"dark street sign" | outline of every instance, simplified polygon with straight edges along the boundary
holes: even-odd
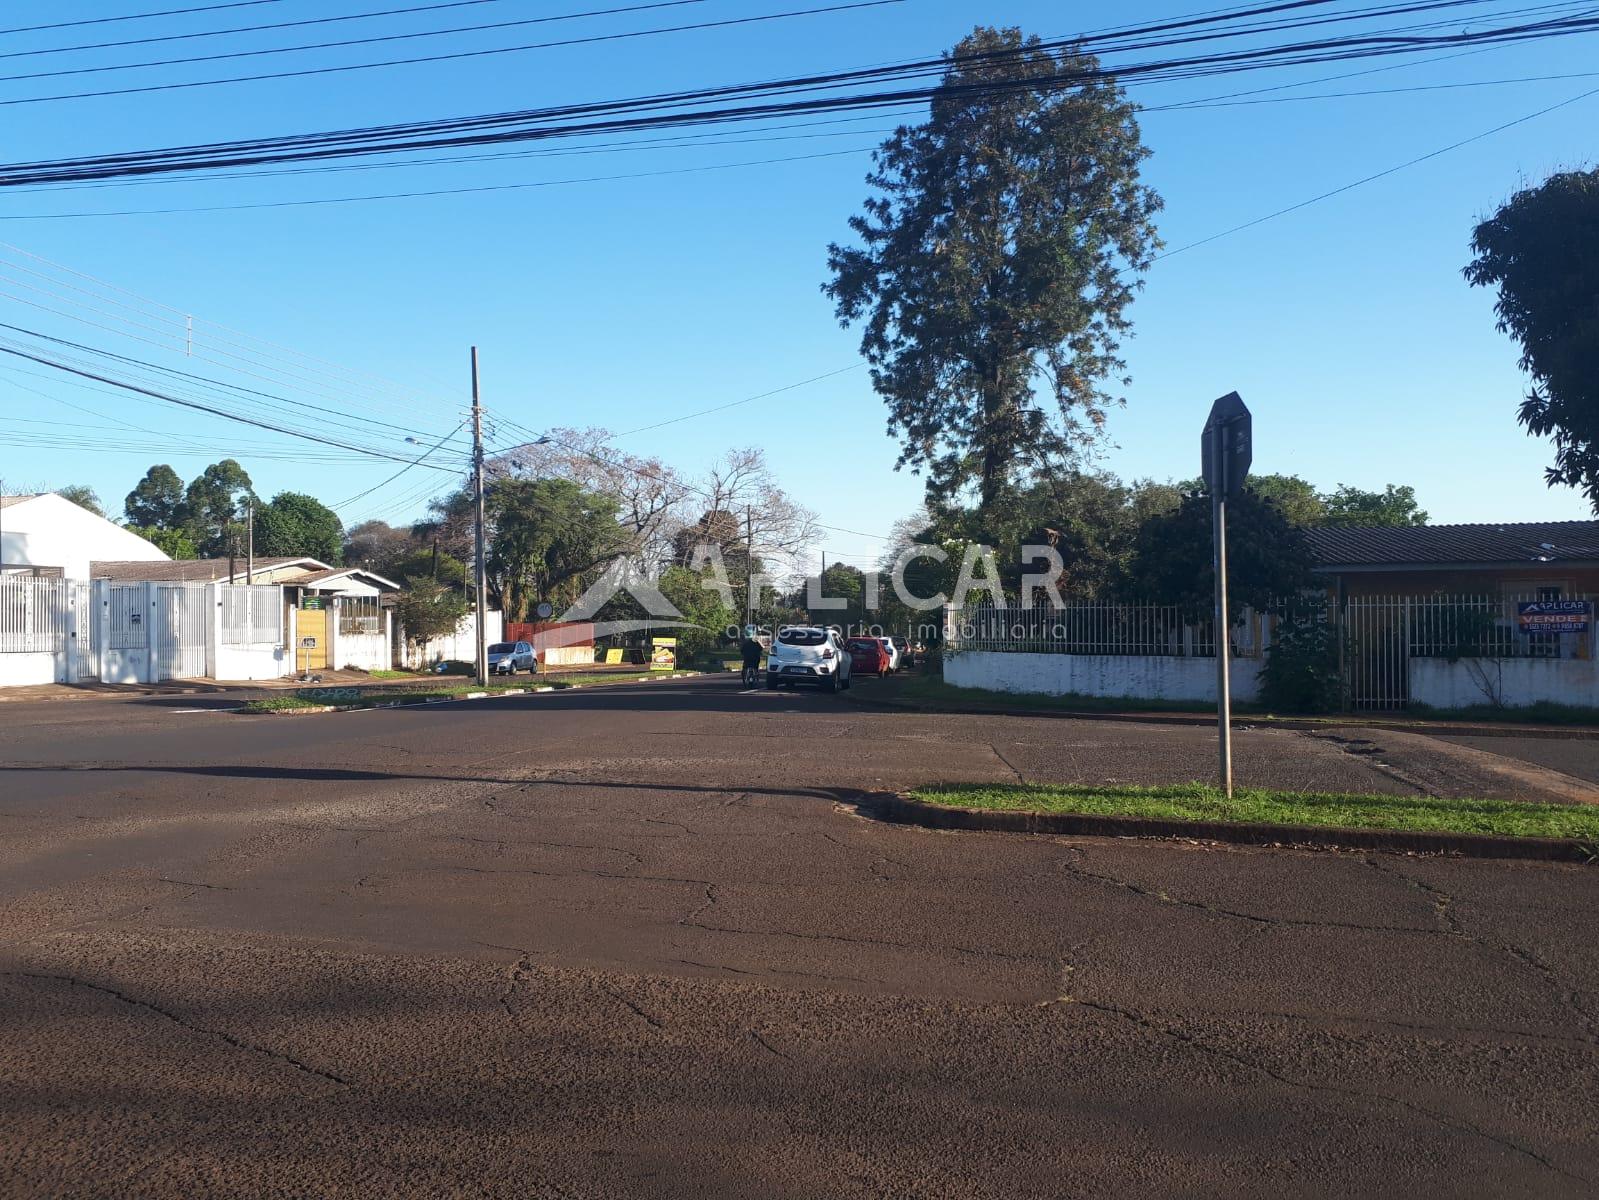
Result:
[[[1239,395],[1234,391],[1216,400],[1206,421],[1202,435],[1202,476],[1211,495],[1232,496],[1242,489],[1252,462],[1252,416]],[[1215,462],[1215,433],[1220,429],[1221,462]]]

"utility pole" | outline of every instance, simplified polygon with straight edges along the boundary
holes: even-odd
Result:
[[[753,625],[755,621],[756,600],[753,590],[753,561],[754,553],[752,509],[747,504],[746,509],[746,625]]]
[[[484,487],[484,453],[482,437],[482,410],[480,400],[478,356],[477,348],[473,346],[470,353],[473,437],[476,615],[475,626],[476,664],[479,686],[487,686],[486,595],[485,502]]]

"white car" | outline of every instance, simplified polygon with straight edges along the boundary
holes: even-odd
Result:
[[[537,670],[536,654],[533,647],[527,641],[493,643],[487,647],[487,662],[489,673],[514,675],[518,670],[525,670],[534,674]]]
[[[839,634],[834,630],[818,626],[785,626],[778,629],[769,652],[767,662],[767,689],[776,689],[780,684],[790,688],[800,684],[813,685],[830,692],[851,687],[851,656]]]

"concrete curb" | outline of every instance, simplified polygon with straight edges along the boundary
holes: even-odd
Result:
[[[1599,729],[1580,726],[1539,725],[1535,726],[1387,720],[1353,715],[1319,719],[1267,717],[1234,713],[1232,726],[1297,731],[1316,731],[1357,728],[1435,735],[1482,737],[1509,737],[1556,740],[1599,740]],[[1190,712],[1067,710],[912,701],[850,696],[858,706],[935,715],[960,715],[1033,717],[1138,724],[1160,724],[1215,727],[1216,716]]]
[[[900,793],[863,793],[853,801],[865,813],[887,822],[935,829],[1134,838],[1178,838],[1250,845],[1369,850],[1423,854],[1446,854],[1473,858],[1594,863],[1594,849],[1579,842],[1561,839],[1521,838],[1495,835],[1167,820],[1086,814],[978,810],[931,805]]]

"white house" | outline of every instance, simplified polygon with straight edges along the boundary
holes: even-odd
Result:
[[[11,571],[20,568],[82,580],[91,578],[90,565],[93,560],[168,561],[169,556],[149,541],[54,493],[0,496],[0,570]]]

